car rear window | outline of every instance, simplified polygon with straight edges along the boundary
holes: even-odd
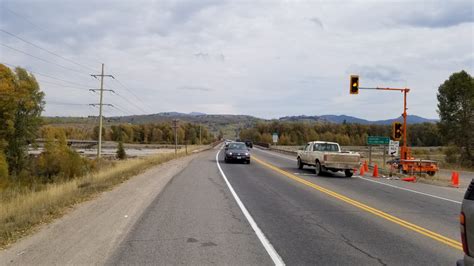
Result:
[[[470,184],[465,194],[464,199],[469,200],[474,200],[474,179],[472,179]]]

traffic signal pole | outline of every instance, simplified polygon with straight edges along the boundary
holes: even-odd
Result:
[[[402,160],[407,160],[410,155],[409,150],[407,146],[407,97],[407,93],[411,90],[408,88],[379,88],[381,87],[373,88],[364,88],[360,87],[357,89],[364,90],[376,90],[395,91],[399,91],[404,93],[404,100],[403,115],[402,113],[403,119],[403,145],[401,148],[401,156],[400,156]]]

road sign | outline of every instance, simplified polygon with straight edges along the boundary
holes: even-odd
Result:
[[[388,155],[393,156],[398,156],[399,154],[399,141],[394,141],[390,140],[389,144]]]
[[[377,136],[368,136],[367,140],[367,144],[370,145],[388,145],[389,143],[390,138],[389,137]]]
[[[273,143],[275,143],[275,145],[278,141],[278,134],[277,133],[273,133],[272,135]]]

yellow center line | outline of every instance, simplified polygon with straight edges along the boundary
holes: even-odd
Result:
[[[408,229],[416,232],[450,246],[459,250],[462,250],[462,245],[459,241],[446,237],[434,232],[409,222],[374,208],[357,201],[338,193],[320,186],[313,183],[288,172],[281,169],[275,166],[257,158],[253,155],[253,160],[260,164],[273,170],[291,179],[308,186],[321,192],[331,196],[370,213],[387,220],[397,224]]]

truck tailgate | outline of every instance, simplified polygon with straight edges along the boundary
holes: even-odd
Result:
[[[360,155],[358,154],[344,153],[330,153],[332,154],[328,154],[324,155],[325,159],[325,163],[336,164],[342,164],[355,165],[359,163],[360,161]]]

